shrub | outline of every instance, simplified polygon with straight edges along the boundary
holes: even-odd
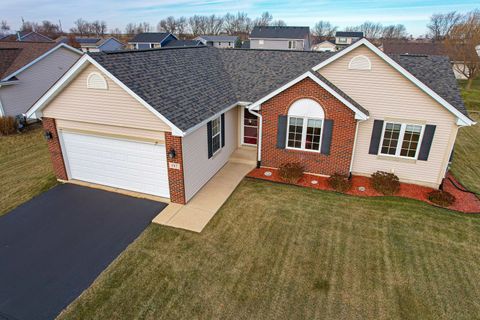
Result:
[[[428,195],[428,199],[433,203],[443,207],[447,207],[453,204],[456,200],[456,198],[450,193],[445,191],[439,190],[433,190],[435,191],[431,191]]]
[[[351,187],[352,185],[351,180],[349,180],[347,175],[339,174],[340,173],[335,173],[328,178],[328,182],[331,187],[336,191],[340,192],[344,192],[348,191]]]
[[[290,183],[296,183],[303,175],[304,167],[299,163],[285,163],[287,164],[282,164],[279,168],[279,175],[281,179],[286,181]]]
[[[7,135],[12,134],[16,132],[16,122],[14,117],[9,116],[7,117],[0,117],[0,134],[5,135]]]
[[[382,171],[377,171],[371,175],[372,183],[373,188],[377,191],[385,195],[392,195],[399,191],[400,185],[399,178],[394,174]]]

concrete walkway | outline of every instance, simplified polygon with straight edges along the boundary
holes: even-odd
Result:
[[[252,170],[255,166],[255,161],[253,161],[251,155],[255,156],[255,150],[245,149],[240,149],[233,154],[231,159],[227,163],[210,181],[205,184],[199,192],[185,205],[171,203],[157,216],[151,221],[155,223],[196,232],[201,232],[231,194],[246,174]]]

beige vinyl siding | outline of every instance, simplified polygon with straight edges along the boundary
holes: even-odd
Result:
[[[98,124],[83,122],[58,119],[56,121],[56,125],[59,130],[64,130],[81,132],[90,133],[101,133],[102,135],[109,136],[117,137],[132,138],[138,140],[146,140],[162,144],[166,143],[165,142],[165,136],[164,132],[150,130],[113,126],[102,124]]]
[[[384,61],[365,46],[361,46],[319,70],[320,73],[364,107],[371,113],[368,121],[360,122],[352,170],[353,174],[368,175],[378,170],[393,172],[403,181],[436,187],[441,183],[455,139],[457,130],[456,117]],[[384,120],[389,119],[396,119],[402,122],[420,122],[436,125],[436,130],[429,156],[428,161],[415,161],[399,159],[390,159],[368,153],[374,119]],[[358,55],[365,55],[371,60],[371,70],[348,70],[349,60]]]
[[[192,133],[186,136],[182,139],[185,191],[186,200],[189,201],[201,188],[208,181],[224,166],[238,145],[238,108],[234,108],[225,113],[225,146],[218,152],[212,158],[208,159],[207,125],[204,125]]]
[[[162,131],[171,131],[170,127],[110,79],[104,76],[107,82],[108,90],[91,89],[87,88],[87,77],[92,72],[102,72],[94,66],[89,65],[60,93],[55,97],[43,111],[43,116],[56,119],[85,122],[95,124],[107,124],[113,126],[129,128],[140,128],[145,130]]]

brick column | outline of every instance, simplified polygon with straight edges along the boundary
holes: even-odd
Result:
[[[60,143],[56,127],[55,119],[51,118],[43,118],[42,121],[43,127],[45,131],[49,131],[52,135],[52,139],[47,141],[49,152],[50,150],[51,159],[55,175],[56,175],[57,179],[64,180],[68,180]]]
[[[170,193],[170,199],[172,203],[186,204],[185,195],[184,177],[183,168],[183,162],[182,141],[182,137],[172,136],[171,132],[166,132],[165,134],[168,172],[169,185]],[[168,155],[171,149],[175,150],[176,156],[172,160]],[[171,168],[170,163],[177,164],[180,168]]]

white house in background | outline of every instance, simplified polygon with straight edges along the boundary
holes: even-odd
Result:
[[[115,51],[125,49],[125,45],[117,39],[113,37],[103,38],[96,38],[79,37],[75,38],[75,39],[80,45],[82,51],[85,52]]]
[[[329,52],[333,52],[337,51],[337,47],[334,40],[325,40],[321,42],[314,45],[312,45],[311,50],[314,51]]]
[[[262,49],[285,50],[310,51],[310,31],[309,27],[285,26],[255,26],[250,35],[250,49]]]
[[[82,52],[74,48],[62,43],[58,44],[54,42],[31,42],[15,41],[13,42],[0,42],[0,116],[14,116],[25,114],[40,97],[81,57]]]
[[[335,44],[337,45],[337,49],[342,49],[350,45],[363,38],[364,36],[363,32],[340,31],[339,31],[337,31],[335,35]]]
[[[238,36],[222,35],[203,35],[195,38],[195,40],[197,40],[201,41],[204,45],[211,46],[219,48],[234,48],[235,46],[236,41],[238,40]]]
[[[170,33],[165,33],[159,32],[155,33],[149,32],[144,32],[146,33],[141,33],[134,36],[128,43],[128,49],[142,49],[159,48],[164,46],[168,43],[173,40],[178,40],[177,37]]]

